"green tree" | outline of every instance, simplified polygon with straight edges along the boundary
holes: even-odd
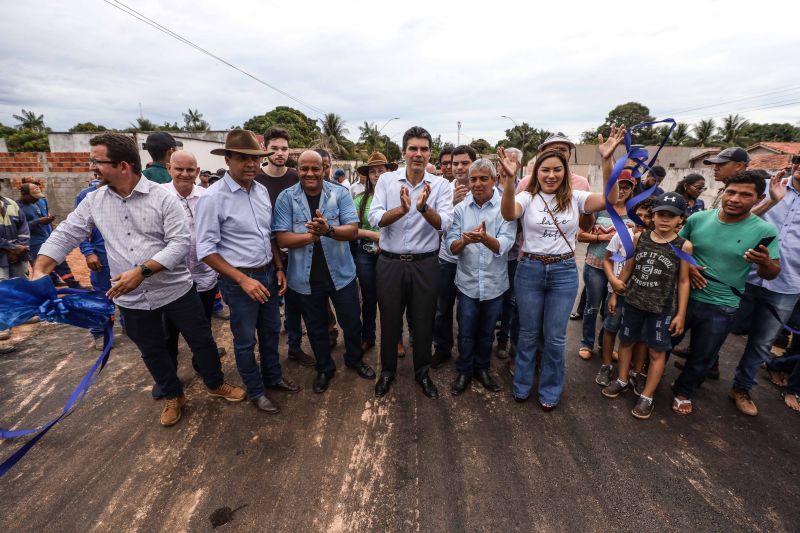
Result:
[[[526,121],[521,124],[513,126],[513,128],[505,130],[506,137],[498,142],[497,146],[514,147],[523,151],[523,165],[527,163],[538,151],[538,147],[545,139],[551,135],[550,131],[531,127]]]
[[[184,121],[184,131],[205,131],[209,129],[209,123],[202,118],[203,114],[196,109],[192,110],[190,107],[186,113],[181,113]]]
[[[692,127],[693,144],[697,146],[715,146],[718,140],[716,134],[716,124],[713,118],[710,118],[705,120],[701,120]]]
[[[765,124],[751,123],[744,127],[743,135],[747,139],[749,144],[760,142],[796,142],[800,141],[800,128],[787,123],[771,123]]]
[[[37,131],[30,129],[21,129],[6,137],[6,142],[9,152],[49,152],[50,150],[47,133],[43,131]]]
[[[3,125],[5,124],[0,123],[0,138],[9,136],[17,131],[16,129],[8,126]]]
[[[398,161],[402,159],[402,154],[400,145],[389,139],[388,146],[384,145],[384,152],[389,162],[394,162]],[[384,137],[384,141],[386,141],[387,137]]]
[[[135,123],[130,123],[130,127],[125,130],[131,132],[144,131],[157,131],[158,127],[155,123],[148,119],[143,117],[140,117],[136,119]]]
[[[160,131],[169,131],[174,132],[181,131],[181,129],[178,125],[177,122],[170,123],[169,121],[165,121],[161,126],[157,126],[157,130]]]
[[[668,142],[670,145],[679,146],[684,146],[688,145],[692,142],[692,138],[689,133],[690,126],[686,123],[681,122],[677,122],[672,134]]]
[[[649,122],[655,120],[651,115],[648,107],[637,102],[629,102],[617,106],[609,112],[604,122],[593,133],[593,143],[596,143],[596,136],[601,133],[607,139],[612,124],[620,125],[624,125],[628,128],[641,123]],[[640,128],[632,131],[631,137],[633,144],[649,144],[655,141],[655,136],[652,126]],[[588,132],[585,132],[582,138],[586,138]]]
[[[746,140],[744,137],[745,128],[749,123],[745,118],[737,115],[729,115],[723,119],[722,125],[719,127],[718,132],[721,143],[726,146],[737,146],[741,144],[746,144]]]
[[[479,138],[472,141],[469,145],[479,154],[487,154],[491,153],[493,147],[489,142],[482,138]]]
[[[91,122],[86,122],[82,123],[79,123],[69,129],[69,132],[75,133],[90,132],[99,132],[108,131],[108,128],[102,125],[96,125]]]
[[[370,154],[377,150],[381,147],[385,145],[385,141],[382,137],[375,123],[372,123],[365,121],[363,125],[359,127],[360,134],[359,141],[363,143],[365,151]]]
[[[30,130],[36,132],[44,132],[48,130],[45,125],[43,115],[36,115],[33,111],[29,111],[22,109],[20,115],[12,115],[13,118],[19,122],[17,128],[21,130]]]
[[[354,145],[344,136],[350,132],[345,126],[345,122],[340,115],[333,113],[328,113],[320,120],[321,126],[321,131],[314,143],[314,148],[323,148],[333,153],[336,157],[343,158],[352,156],[350,149],[348,149]]]
[[[315,120],[311,119],[300,111],[287,106],[278,106],[273,110],[261,115],[254,116],[244,123],[243,127],[261,135],[268,127],[280,127],[285,129],[289,132],[291,139],[289,145],[294,148],[310,147],[319,136],[321,132]]]

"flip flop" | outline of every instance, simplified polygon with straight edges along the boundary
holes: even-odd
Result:
[[[800,395],[796,394],[788,393],[784,392],[782,395],[784,400],[785,405],[790,409],[797,411],[795,412],[800,412],[800,410],[796,409],[790,405],[787,401],[787,397],[794,396],[795,400],[795,401],[799,406],[800,404]]]
[[[674,413],[681,416],[685,416],[693,413],[693,407],[692,400],[688,399],[686,400],[682,400],[674,396],[673,400],[672,409]],[[687,411],[681,411],[681,408],[686,405],[687,405],[691,408]]]

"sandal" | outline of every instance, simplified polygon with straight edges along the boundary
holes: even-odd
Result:
[[[784,402],[787,407],[800,413],[800,394],[792,393],[788,393],[784,392],[782,396],[783,396]],[[794,402],[794,405],[790,404]]]
[[[672,407],[673,412],[678,415],[685,416],[693,413],[693,407],[692,400],[688,399],[684,400],[674,397]],[[688,406],[688,410],[685,409],[684,406]]]
[[[581,349],[580,347],[578,354],[581,359],[586,360],[590,360],[592,356],[592,350],[586,347],[582,347]]]
[[[765,367],[765,369],[769,377],[770,382],[777,387],[782,388],[786,386],[788,381],[785,375],[781,372],[773,371]]]

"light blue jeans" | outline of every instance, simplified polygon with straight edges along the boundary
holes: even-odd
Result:
[[[516,397],[526,398],[530,395],[534,379],[535,357],[540,335],[544,340],[538,395],[540,403],[555,405],[559,402],[564,387],[565,370],[566,331],[570,313],[578,291],[579,283],[575,258],[546,265],[539,261],[523,257],[519,262],[515,278],[515,294],[520,320],[519,343],[517,349],[513,393]]]

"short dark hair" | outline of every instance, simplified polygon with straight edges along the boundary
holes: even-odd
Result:
[[[403,136],[402,143],[402,150],[405,151],[407,147],[409,139],[416,138],[427,139],[429,143],[429,147],[432,147],[432,143],[433,143],[431,135],[427,130],[421,127],[417,126],[413,126],[406,131]]]
[[[646,198],[640,202],[635,206],[634,211],[640,209],[640,208],[650,210],[654,207],[655,201],[655,196],[651,196]]]
[[[132,137],[121,133],[114,133],[110,132],[100,134],[91,138],[89,142],[91,146],[106,146],[108,157],[113,161],[117,163],[122,162],[126,162],[131,165],[134,173],[141,174],[142,170],[141,160],[137,146]]]
[[[330,154],[327,150],[320,148],[313,150],[317,153],[324,159],[324,158],[328,158],[330,160],[332,159]]]
[[[274,127],[270,127],[265,131],[263,135],[264,142],[265,148],[272,139],[280,138],[284,139],[288,142],[286,143],[290,142],[290,135],[288,131],[282,128]]]
[[[725,188],[731,184],[746,184],[750,183],[754,185],[758,196],[760,196],[765,193],[766,187],[766,182],[765,175],[769,178],[769,174],[760,170],[744,170],[730,177],[725,180]]]
[[[452,156],[454,148],[451,144],[448,143],[443,146],[440,152],[439,159],[440,163],[442,157],[448,155]]]
[[[659,177],[660,178],[664,178],[666,175],[666,171],[663,166],[657,166],[659,165],[651,167],[651,173],[655,176]]]
[[[477,159],[477,154],[475,150],[471,146],[467,145],[461,145],[453,149],[452,154],[454,158],[456,155],[467,154],[472,162],[475,162]]]

